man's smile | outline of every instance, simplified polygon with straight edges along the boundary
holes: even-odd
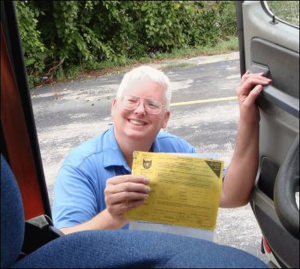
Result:
[[[141,126],[143,126],[147,124],[143,121],[135,120],[132,119],[127,120],[134,125]]]

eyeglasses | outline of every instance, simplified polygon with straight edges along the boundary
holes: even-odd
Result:
[[[136,96],[130,95],[126,95],[128,96],[121,97],[123,107],[128,110],[135,110],[140,104],[140,100],[143,99],[144,101],[144,107],[146,112],[150,114],[159,114],[164,106],[159,101],[151,99],[138,97]]]

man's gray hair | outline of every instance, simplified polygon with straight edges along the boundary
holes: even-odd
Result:
[[[170,106],[171,98],[171,87],[169,78],[161,71],[154,68],[150,66],[141,66],[131,70],[131,71],[125,74],[119,86],[117,93],[117,97],[119,98],[124,96],[126,92],[127,91],[134,86],[142,81],[149,79],[152,81],[157,83],[162,86],[165,90],[166,103],[165,105],[167,110],[169,110]]]

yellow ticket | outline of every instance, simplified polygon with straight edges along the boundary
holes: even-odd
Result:
[[[151,191],[149,197],[141,206],[126,213],[127,219],[148,221],[169,224],[212,230],[216,229],[216,223],[220,197],[222,184],[223,170],[224,163],[222,161],[203,158],[164,153],[154,153],[135,151],[133,157],[132,175],[146,175],[150,180],[149,184]]]

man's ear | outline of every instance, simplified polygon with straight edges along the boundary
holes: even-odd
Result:
[[[114,112],[116,108],[117,99],[115,98],[114,98],[112,103],[111,110],[111,116],[113,117],[114,116]]]
[[[163,125],[162,123],[162,128],[166,128],[168,122],[170,118],[171,113],[169,112],[171,111],[166,111],[164,114]]]

